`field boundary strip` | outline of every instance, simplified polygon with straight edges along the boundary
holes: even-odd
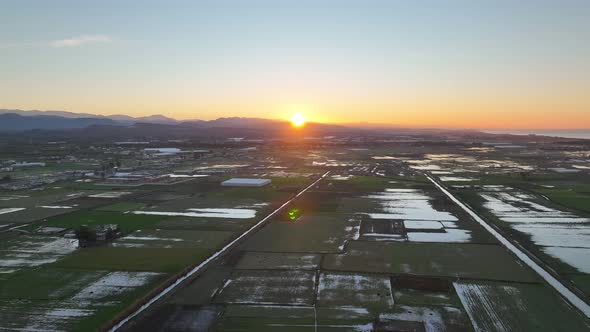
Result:
[[[112,332],[116,331],[159,300],[196,273],[200,271],[210,263],[226,252],[232,249],[245,237],[262,226],[272,217],[278,213],[293,201],[314,186],[328,175],[331,171],[328,171],[321,176],[294,196],[288,200],[239,236],[192,269],[185,274],[177,278],[175,282],[165,288],[124,318],[106,330]]]
[[[475,212],[452,194],[444,187],[429,175],[425,174],[426,177],[440,190],[450,199],[466,212],[477,222],[496,238],[499,242],[519,258],[524,263],[532,269],[573,306],[576,308],[587,317],[590,318],[590,305],[583,300],[568,288],[560,281],[542,267],[495,229],[485,221]]]

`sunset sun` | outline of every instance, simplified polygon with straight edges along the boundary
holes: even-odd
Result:
[[[296,127],[301,127],[305,124],[306,120],[303,114],[301,113],[295,113],[291,116],[290,120],[293,126]]]

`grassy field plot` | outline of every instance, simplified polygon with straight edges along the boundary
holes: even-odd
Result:
[[[388,312],[380,314],[375,325],[376,330],[381,331],[472,331],[468,319],[461,309],[453,307],[441,306],[421,306],[399,305],[392,310]]]
[[[313,301],[315,278],[315,272],[309,271],[297,271],[243,270],[234,272],[214,299],[215,303],[254,304],[272,304],[311,305]]]
[[[271,332],[275,331],[284,332],[306,331],[313,332],[315,327],[314,309],[310,307],[279,306],[235,305],[229,305],[215,328],[215,331],[252,331]]]
[[[578,191],[572,188],[562,189],[557,188],[553,189],[546,188],[540,189],[535,189],[534,191],[547,197],[553,202],[569,208],[583,212],[590,215],[590,188],[587,187]]]
[[[43,299],[47,300],[54,299],[61,299],[72,295],[82,287],[95,281],[106,274],[106,271],[97,271],[43,267],[42,267],[27,269],[10,274],[8,278],[0,284],[0,299],[27,299],[31,300],[38,299]]]
[[[21,299],[17,297],[12,299],[0,299],[0,321],[9,322],[10,326],[2,325],[13,329],[20,330],[81,331],[96,330],[116,313],[128,305],[155,283],[162,278],[164,274],[148,272],[122,272],[118,271],[104,274],[96,279],[86,280],[84,285],[78,284],[79,288],[73,292],[70,288],[67,295],[59,299],[40,300]],[[63,288],[58,286],[58,290]]]
[[[223,307],[219,305],[209,305],[203,306],[185,305],[166,304],[158,306],[149,316],[145,317],[140,321],[135,321],[132,330],[135,331],[213,331],[213,326],[217,318],[223,310]]]
[[[63,214],[69,213],[76,210],[71,208],[53,208],[33,207],[31,208],[26,208],[22,210],[14,212],[0,214],[0,222],[3,223],[9,222],[20,223],[27,223],[37,221],[56,216]]]
[[[585,331],[590,329],[590,323],[582,318],[575,310],[544,285],[508,283],[479,282],[461,281],[453,284],[476,330],[483,331]]]
[[[267,225],[259,231],[248,241],[241,248],[242,250],[251,251],[286,252],[304,252],[323,253],[338,252],[342,251],[343,246],[346,241],[353,238],[356,233],[354,227],[359,225],[357,220],[349,221],[345,218],[341,217],[334,217],[327,214],[309,214],[304,214],[304,215],[295,221],[274,221]]]
[[[25,268],[34,267],[54,262],[76,251],[78,247],[78,241],[59,237],[43,236],[33,236],[24,235],[20,236],[15,236],[7,238],[0,242],[0,271],[3,273],[11,273]]]
[[[156,192],[151,192],[141,196],[135,199],[135,201],[152,204],[162,202],[173,200],[178,200],[190,198],[190,194],[181,194],[173,192],[163,191],[154,191]]]
[[[189,248],[126,248],[104,247],[94,247],[81,249],[74,253],[57,262],[52,266],[61,267],[87,269],[114,270],[141,271],[172,272],[177,272],[190,265],[198,263],[210,255],[211,249]]]
[[[104,211],[121,212],[125,212],[133,210],[139,210],[145,207],[147,205],[143,203],[133,202],[120,202],[101,207],[96,210]]]
[[[393,307],[394,301],[389,277],[384,276],[360,274],[331,273],[325,272],[320,274],[317,298],[318,306],[329,307],[356,307],[383,311]]]
[[[429,243],[409,243],[352,241],[347,248],[347,252],[343,254],[327,254],[321,267],[328,270],[343,271],[374,272],[401,274],[412,274],[426,276],[438,276],[523,281],[529,282],[538,281],[536,275],[517,262],[515,258],[500,246],[492,245]]]
[[[372,327],[379,313],[371,312],[364,308],[354,307],[316,307],[318,331],[343,331],[347,332],[366,331],[371,331]]]
[[[566,277],[572,280],[576,286],[577,287],[584,292],[590,297],[590,274],[567,274]]]
[[[161,229],[195,230],[200,230],[223,231],[235,232],[246,229],[254,221],[250,220],[224,218],[202,218],[180,217],[166,217],[165,219],[150,227]]]
[[[219,247],[230,239],[234,234],[233,232],[213,231],[177,230],[145,229],[140,229],[109,244],[114,247],[131,248],[208,248],[213,249]]]
[[[181,292],[175,292],[166,302],[179,305],[205,305],[209,303],[213,297],[223,286],[225,282],[230,276],[232,272],[232,269],[228,267],[218,266],[214,266],[207,269],[207,272],[199,276],[183,288]]]
[[[146,228],[160,222],[163,218],[162,216],[140,215],[128,214],[119,212],[105,211],[98,211],[81,211],[49,219],[45,224],[47,226],[55,226],[69,228],[76,228],[82,225],[115,224],[125,231],[132,231],[137,229]]]
[[[283,253],[261,252],[245,252],[244,254],[236,266],[237,269],[281,269],[304,270],[316,270],[319,266],[321,256],[316,254]]]

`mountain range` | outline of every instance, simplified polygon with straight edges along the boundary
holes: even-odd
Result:
[[[10,109],[0,109],[0,131],[11,132],[30,130],[76,129],[99,125],[131,127],[140,124],[169,125],[189,125],[193,127],[203,127],[254,128],[261,129],[268,125],[281,123],[287,125],[286,121],[253,118],[235,117],[221,118],[207,121],[203,120],[178,120],[162,115],[153,115],[141,117],[133,117],[119,114],[106,116],[84,113],[77,113],[62,111],[43,111],[33,110],[29,111]]]
[[[0,109],[0,130],[13,130],[46,129],[81,128],[91,125],[102,125],[106,124],[115,125],[131,125],[137,123],[176,124],[183,122],[161,115],[155,115],[140,117],[135,117],[119,114],[106,116],[86,113],[78,113],[52,110],[46,111],[34,110]]]
[[[181,139],[189,138],[211,140],[235,137],[258,139],[272,138],[301,137],[353,136],[363,139],[371,137],[406,139],[418,135],[439,140],[443,137],[468,141],[474,137],[498,138],[500,135],[471,130],[457,130],[429,128],[406,128],[387,125],[379,125],[362,123],[341,125],[316,123],[308,123],[302,128],[294,130],[289,122],[284,120],[238,117],[219,118],[214,120],[178,120],[162,115],[154,115],[142,117],[133,117],[125,115],[114,115],[106,116],[84,113],[77,113],[61,111],[29,111],[9,109],[0,109],[0,140],[36,140],[57,141],[70,139],[92,141],[133,140],[143,141],[148,140]],[[527,137],[507,135],[516,141]]]

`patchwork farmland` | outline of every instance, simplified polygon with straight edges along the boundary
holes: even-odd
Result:
[[[298,147],[300,158],[278,157],[280,150],[271,146],[256,151],[233,149],[233,154],[215,155],[200,160],[179,160],[173,172],[155,162],[149,165],[150,173],[175,174],[170,183],[155,182],[156,175],[133,178],[133,183],[116,183],[117,179],[70,180],[35,188],[0,192],[0,330],[86,331],[91,330],[148,331],[584,331],[590,329],[589,318],[470,214],[474,212],[567,288],[584,304],[588,299],[586,227],[590,218],[582,202],[587,196],[579,175],[550,173],[544,159],[523,161],[502,151],[468,150],[461,146],[434,147],[386,146],[371,148],[341,146],[328,148]],[[240,186],[221,185],[232,178],[271,180],[251,182],[240,180]],[[468,211],[452,200],[437,184],[469,207]],[[524,168],[530,175],[519,174]]]

